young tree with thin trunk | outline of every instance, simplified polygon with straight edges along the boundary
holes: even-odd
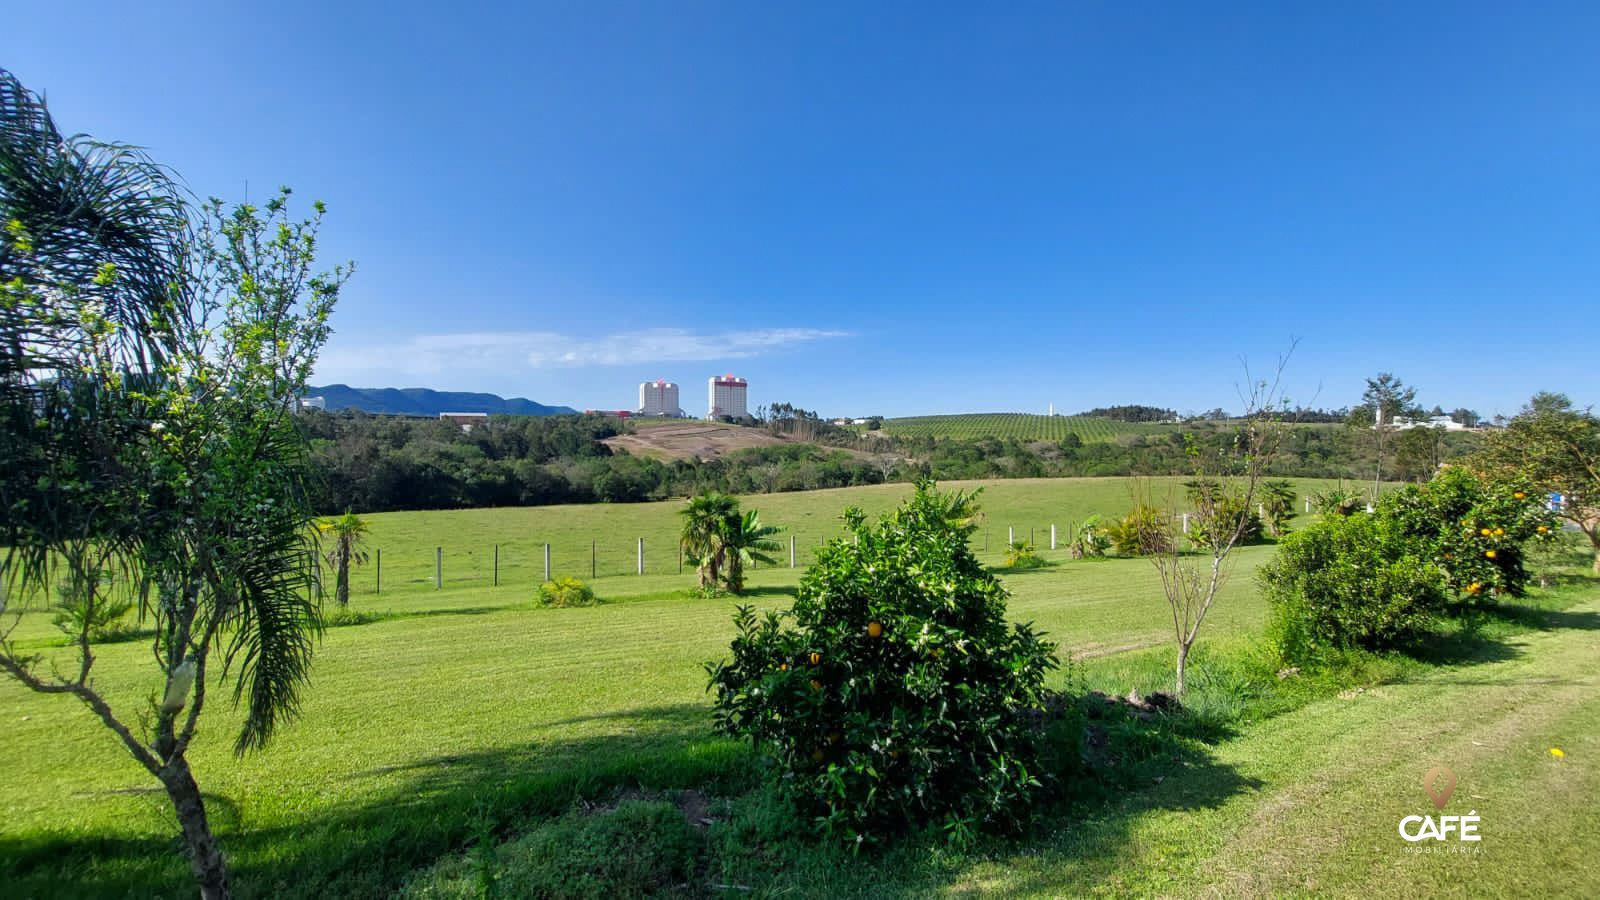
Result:
[[[1170,613],[1175,645],[1175,692],[1180,698],[1186,693],[1189,658],[1211,608],[1231,573],[1232,552],[1244,542],[1255,521],[1257,500],[1263,493],[1262,484],[1281,445],[1285,430],[1283,412],[1287,407],[1281,391],[1281,379],[1289,354],[1281,356],[1271,380],[1251,380],[1244,396],[1245,414],[1231,424],[1233,439],[1219,452],[1204,452],[1191,440],[1187,447],[1195,478],[1190,504],[1191,535],[1183,535],[1181,523],[1183,514],[1175,488],[1164,499],[1163,528],[1143,539],[1142,552],[1150,557],[1159,573]],[[1140,505],[1158,506],[1147,481],[1141,489]]]
[[[292,422],[293,408],[328,332],[327,319],[348,269],[313,275],[318,220],[291,221],[285,191],[262,208],[191,204],[161,168],[132,148],[61,136],[41,100],[0,70],[0,401],[0,544],[6,548],[0,578],[14,607],[0,624],[0,671],[36,692],[73,697],[85,705],[165,790],[173,807],[202,897],[229,897],[228,869],[187,756],[211,688],[231,674],[233,699],[246,709],[235,752],[261,748],[297,709],[319,622],[310,594],[314,566],[306,447]],[[151,651],[163,688],[143,706],[114,707],[94,681],[96,606],[132,600],[153,632]],[[86,614],[71,619],[70,646],[61,652],[25,653],[8,638],[32,601],[50,592],[52,568],[65,564]]]
[[[1376,456],[1373,499],[1380,497],[1385,453],[1388,446],[1388,433],[1393,430],[1395,420],[1402,415],[1412,415],[1418,412],[1415,403],[1416,389],[1407,386],[1391,373],[1381,372],[1376,377],[1367,379],[1361,405],[1352,410],[1347,420],[1349,426],[1369,430]]]

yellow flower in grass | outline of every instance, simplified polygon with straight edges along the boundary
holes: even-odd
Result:
[[[1564,751],[1560,748],[1552,747],[1549,751],[1551,756],[1557,759],[1564,759],[1565,755]]]

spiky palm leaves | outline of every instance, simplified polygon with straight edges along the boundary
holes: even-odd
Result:
[[[264,402],[254,383],[282,384],[269,372],[257,377],[205,336],[208,319],[241,293],[214,264],[217,249],[237,251],[257,283],[272,287],[306,283],[297,258],[265,256],[281,224],[273,220],[235,242],[192,206],[167,171],[136,148],[60,134],[42,100],[0,69],[0,502],[0,542],[7,546],[6,574],[24,588],[46,585],[50,562],[89,547],[118,559],[122,583],[141,593],[142,613],[155,621],[158,655],[168,676],[218,650],[237,676],[236,696],[248,709],[238,748],[261,746],[296,703],[309,661],[316,620],[308,598],[315,548],[307,537],[306,449],[282,403]],[[236,344],[251,329],[276,337],[251,310],[231,309],[216,334]],[[184,721],[157,723],[169,747],[179,746]]]
[[[349,573],[351,564],[365,564],[367,556],[362,546],[369,527],[365,521],[348,510],[342,515],[320,519],[317,524],[319,533],[332,539],[332,547],[325,553],[325,559],[336,569],[336,582],[335,599],[341,608],[349,605]]]
[[[772,537],[781,529],[762,524],[756,511],[741,512],[737,498],[716,492],[708,492],[691,499],[683,511],[684,521],[681,543],[686,556],[698,569],[701,590],[707,591],[724,588],[734,593],[743,592],[745,567],[756,562],[770,564],[775,561],[769,554],[782,548]]]
[[[725,542],[727,521],[738,514],[738,500],[731,496],[713,491],[691,498],[682,513],[684,520],[680,541],[685,555],[697,569],[701,590],[714,590],[721,584],[728,551]]]
[[[744,573],[746,565],[757,563],[772,564],[776,561],[770,554],[780,551],[782,545],[772,538],[781,531],[777,526],[762,525],[757,511],[751,510],[740,515],[736,512],[723,523],[724,530],[723,543],[726,559],[726,587],[733,593],[738,594],[744,591]]]

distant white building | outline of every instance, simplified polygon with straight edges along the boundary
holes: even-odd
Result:
[[[638,415],[648,417],[683,417],[683,411],[680,406],[678,384],[658,379],[653,382],[642,382],[639,387],[639,396]]]
[[[438,417],[442,421],[447,421],[460,427],[463,432],[471,432],[476,425],[488,422],[488,414],[481,412],[441,412]]]
[[[317,396],[315,397],[304,397],[299,399],[298,406],[299,410],[307,410],[312,409],[325,411],[327,407],[326,397]]]
[[[1396,417],[1388,426],[1398,430],[1405,430],[1415,428],[1441,428],[1447,431],[1466,431],[1471,430],[1466,426],[1455,421],[1445,414],[1422,419],[1415,419],[1404,417]]]
[[[712,419],[728,416],[736,419],[748,416],[747,403],[747,393],[748,383],[746,379],[727,374],[723,376],[713,376],[708,379],[708,410],[705,418]]]

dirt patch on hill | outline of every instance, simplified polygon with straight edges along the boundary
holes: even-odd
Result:
[[[788,441],[758,429],[695,421],[639,426],[625,434],[605,439],[604,443],[614,448],[626,449],[631,454],[667,460],[699,458],[705,460],[713,459],[737,450],[788,443]]]

